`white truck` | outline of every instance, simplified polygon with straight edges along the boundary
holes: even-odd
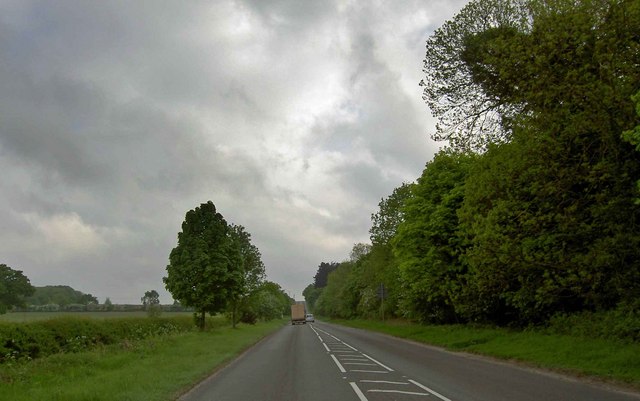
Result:
[[[303,324],[307,323],[306,322],[306,316],[305,305],[301,303],[291,304],[291,323],[292,325],[300,323]]]

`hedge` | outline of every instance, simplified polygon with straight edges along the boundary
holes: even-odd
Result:
[[[68,353],[89,350],[101,345],[107,345],[125,341],[131,341],[143,339],[152,336],[157,336],[189,331],[194,329],[193,319],[187,316],[177,317],[152,319],[148,318],[134,318],[108,319],[104,320],[68,317],[42,321],[37,321],[26,323],[0,323],[0,363],[21,359],[34,359],[58,353]]]

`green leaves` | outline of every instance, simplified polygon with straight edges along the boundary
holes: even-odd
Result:
[[[0,264],[0,314],[6,313],[8,309],[14,306],[24,306],[24,298],[34,293],[35,289],[30,283],[29,279],[19,270],[14,270],[5,264]]]

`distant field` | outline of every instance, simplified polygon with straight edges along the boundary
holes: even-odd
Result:
[[[8,313],[0,315],[0,322],[24,322],[53,319],[60,317],[75,317],[97,319],[122,318],[138,318],[147,316],[147,312],[143,311],[133,311],[131,312],[115,311],[113,312],[22,312]],[[191,316],[193,312],[163,312],[161,316],[167,317],[176,316]]]

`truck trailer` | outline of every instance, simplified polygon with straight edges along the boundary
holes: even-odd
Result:
[[[291,323],[292,325],[300,323],[303,324],[307,323],[306,322],[306,316],[305,305],[301,303],[297,304],[292,304],[291,307]]]

